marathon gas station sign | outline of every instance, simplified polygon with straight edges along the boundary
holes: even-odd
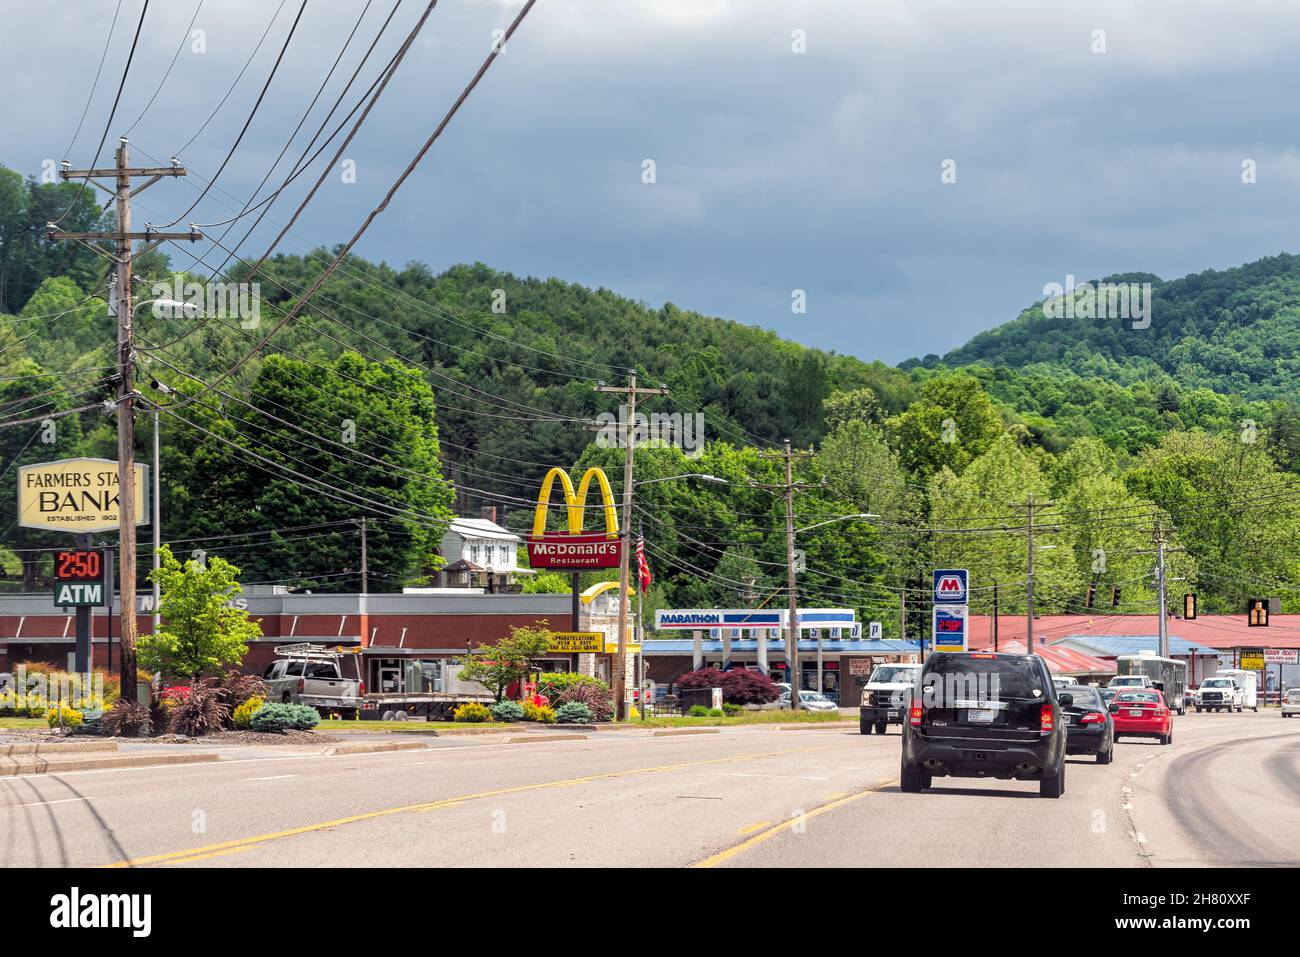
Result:
[[[717,628],[728,628],[746,631],[780,629],[786,626],[787,613],[784,609],[768,610],[738,609],[662,609],[655,612],[655,626],[656,630],[701,630]]]
[[[78,534],[119,529],[119,464],[111,459],[79,458],[22,466],[18,469],[18,525],[29,528]],[[149,484],[147,466],[136,465],[134,495],[136,524],[147,524],[149,513],[147,495]]]
[[[565,571],[578,571],[619,567],[623,544],[619,534],[617,512],[608,479],[602,470],[594,467],[586,470],[575,490],[567,472],[557,467],[549,470],[540,488],[532,532],[527,542],[529,561],[531,568]],[[583,527],[589,489],[593,479],[599,487],[605,528],[603,532],[586,532]],[[565,500],[567,531],[547,531],[546,527],[552,488],[558,478]]]

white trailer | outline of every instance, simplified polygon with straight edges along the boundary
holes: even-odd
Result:
[[[1162,691],[1165,700],[1170,709],[1180,715],[1186,713],[1185,695],[1187,666],[1184,661],[1161,657],[1152,652],[1144,651],[1138,654],[1117,656],[1117,672],[1119,676],[1146,676],[1150,681],[1152,686]]]
[[[1259,673],[1251,670],[1235,669],[1219,669],[1213,677],[1231,677],[1242,692],[1242,706],[1239,710],[1249,709],[1258,713],[1259,697]]]

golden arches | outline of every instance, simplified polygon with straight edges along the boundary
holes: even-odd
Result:
[[[559,467],[553,467],[547,473],[540,488],[533,526],[533,538],[539,538],[545,533],[549,507],[554,482],[558,478],[563,491],[567,510],[567,524],[569,534],[582,534],[584,524],[583,515],[591,482],[594,477],[600,489],[604,512],[607,537],[616,538],[618,534],[618,518],[611,487],[603,470],[597,467],[589,467],[581,477],[576,493],[567,471]]]

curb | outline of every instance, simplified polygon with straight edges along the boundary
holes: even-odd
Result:
[[[116,740],[85,740],[76,741],[23,742],[0,746],[0,756],[79,753],[88,752],[117,752],[118,746]]]
[[[512,736],[506,739],[506,744],[581,740],[587,740],[588,736],[584,734],[540,733]]]
[[[856,726],[855,722],[826,722],[787,724],[778,726],[778,730],[823,730],[827,729],[838,730],[845,730]]]
[[[115,753],[111,756],[82,758],[55,761],[38,759],[29,761],[8,763],[0,762],[0,777],[6,777],[35,774],[52,774],[70,771],[128,768],[216,762],[220,757],[213,753],[176,753],[149,755],[138,755]]]
[[[656,737],[665,736],[696,735],[701,734],[716,734],[721,733],[721,728],[717,727],[703,727],[701,728],[685,728],[658,730],[654,731],[652,735]]]
[[[427,746],[423,742],[415,741],[401,741],[399,742],[387,742],[348,744],[334,746],[329,748],[323,753],[327,756],[363,754],[416,750],[426,750]]]

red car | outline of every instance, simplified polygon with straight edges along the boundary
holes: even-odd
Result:
[[[1156,737],[1162,745],[1172,744],[1173,716],[1160,691],[1155,689],[1120,690],[1109,705],[1114,725],[1114,739],[1118,741],[1123,736]]]

